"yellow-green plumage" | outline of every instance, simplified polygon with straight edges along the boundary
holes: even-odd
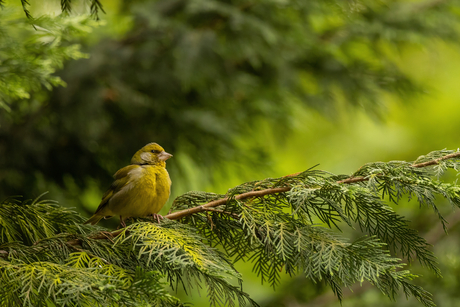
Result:
[[[169,198],[170,194],[171,181],[167,171],[165,161],[172,156],[164,151],[162,147],[155,143],[150,143],[145,146],[136,153],[131,160],[131,164],[117,171],[114,176],[115,180],[107,191],[103,196],[100,204],[95,213],[86,223],[96,224],[103,218],[119,215],[121,224],[124,225],[124,219],[131,217],[144,217],[150,215],[155,216],[161,209]]]

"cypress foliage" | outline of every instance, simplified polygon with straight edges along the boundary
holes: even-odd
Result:
[[[398,204],[404,197],[415,198],[421,205],[431,207],[442,223],[446,223],[435,202],[435,196],[442,196],[457,208],[460,204],[459,187],[454,183],[442,181],[443,173],[449,170],[459,171],[460,151],[440,150],[420,157],[413,163],[399,161],[368,163],[350,176],[336,175],[313,168],[297,174],[245,183],[229,190],[226,195],[192,191],[175,199],[170,213],[159,223],[143,219],[133,219],[127,228],[110,232],[102,227],[82,225],[84,218],[73,211],[46,200],[23,201],[13,198],[2,201],[0,209],[0,306],[20,305],[41,306],[57,305],[70,306],[104,305],[135,306],[183,306],[181,302],[167,291],[168,285],[173,288],[182,287],[187,290],[197,287],[205,288],[211,306],[258,305],[242,289],[242,277],[231,264],[237,261],[250,261],[263,282],[276,287],[282,274],[296,275],[302,274],[316,282],[325,282],[330,286],[340,301],[343,287],[368,281],[392,299],[398,291],[414,297],[425,306],[435,306],[430,293],[411,282],[417,276],[404,269],[405,263],[416,259],[440,277],[441,273],[427,241],[408,225],[408,221],[391,207],[391,203]],[[347,239],[339,230],[349,226],[364,234],[356,240]]]
[[[93,29],[97,24],[85,16],[79,16],[63,18],[59,17],[43,16],[30,20],[18,17],[18,11],[10,7],[0,8],[0,61],[2,70],[0,76],[0,111],[4,116],[1,121],[2,128],[6,129],[15,121],[21,122],[24,116],[34,112],[44,104],[42,96],[47,96],[43,92],[57,86],[63,86],[67,85],[62,79],[54,74],[57,70],[62,68],[66,60],[85,58],[89,56],[81,52],[81,46],[73,40],[79,37],[85,35]],[[30,16],[29,12],[25,9],[26,14]],[[26,1],[22,1],[25,6]]]

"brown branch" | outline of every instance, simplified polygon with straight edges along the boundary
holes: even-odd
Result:
[[[451,154],[450,154],[433,160],[421,163],[411,165],[413,166],[411,167],[419,168],[434,165],[439,164],[440,161],[449,159],[454,158],[460,157],[460,152],[456,152]]]
[[[340,181],[337,181],[338,184],[346,183],[346,184],[358,182],[366,181],[369,179],[365,177],[350,177],[352,178],[348,178]]]
[[[410,165],[415,168],[420,168],[435,165],[440,163],[438,162],[445,160],[453,158],[457,158],[460,157],[460,152],[456,152],[451,154],[435,159],[425,162]],[[369,179],[366,177],[351,177],[353,178],[349,178],[336,182],[339,183],[347,183],[347,184],[351,183],[367,181]]]
[[[216,200],[215,200],[206,204],[176,212],[168,214],[165,217],[172,220],[176,220],[189,215],[196,213],[202,212],[206,210],[205,208],[214,207],[225,204],[229,199],[228,197]],[[258,197],[266,195],[280,193],[289,191],[292,188],[288,187],[281,188],[276,188],[268,189],[257,191],[253,191],[241,194],[235,197],[236,201],[237,200],[253,197]],[[433,160],[421,163],[416,164],[412,164],[411,166],[417,168],[425,167],[438,164],[440,161],[448,159],[460,157],[460,152],[456,152]],[[347,184],[366,181],[369,179],[366,177],[353,177],[338,181],[337,180],[338,185],[343,183]],[[283,176],[286,177],[291,177],[299,174],[299,173]]]
[[[226,197],[221,199],[215,200],[205,204],[195,207],[167,214],[165,217],[171,220],[177,220],[183,217],[196,213],[207,211],[221,211],[213,208],[224,204],[231,198]],[[286,192],[292,188],[290,187],[282,187],[278,188],[273,188],[256,191],[252,191],[240,194],[235,197],[236,200],[240,200],[253,197],[261,197],[267,195]],[[421,163],[413,164],[410,166],[417,168],[425,167],[438,164],[443,160],[460,157],[460,152],[456,152],[433,160]],[[112,238],[119,235],[123,230],[123,229],[112,232],[99,233],[90,237],[93,239],[107,239],[109,234]],[[366,181],[369,179],[365,177],[356,177],[352,178],[348,178],[337,182],[339,184],[344,183],[348,184],[358,182]],[[80,240],[73,240],[70,244],[81,244]],[[291,177],[301,173],[296,173],[283,177]]]
[[[172,220],[176,220],[181,218],[192,214],[201,212],[206,211],[206,208],[210,208],[219,206],[224,204],[231,198],[226,197],[224,198],[212,201],[206,204],[176,212],[166,215],[165,218]],[[247,198],[255,197],[259,197],[267,195],[272,194],[280,193],[289,191],[292,187],[282,187],[280,188],[274,188],[256,191],[252,191],[245,193],[240,194],[235,197],[236,200],[239,200]]]
[[[168,214],[165,217],[172,220],[176,220],[181,218],[192,214],[201,212],[206,211],[206,208],[215,207],[225,204],[229,199],[228,197],[212,201],[203,205]],[[260,197],[266,195],[280,193],[289,191],[292,187],[284,187],[280,188],[275,188],[249,192],[238,195],[234,198],[237,200],[253,197]],[[421,163],[416,164],[412,164],[412,167],[419,168],[439,164],[440,161],[448,159],[460,157],[460,152],[456,152],[433,160]],[[352,178],[348,178],[337,182],[339,184],[345,183],[348,184],[358,182],[366,181],[369,179],[365,177],[356,177]],[[286,177],[290,177],[298,175],[299,173],[283,176]]]
[[[176,220],[189,215],[205,211],[212,211],[239,216],[236,214],[212,208],[225,204],[230,198],[226,197],[224,198],[212,201],[203,205],[167,214],[165,217],[171,220]],[[261,197],[267,195],[281,193],[289,191],[292,187],[281,187],[277,188],[273,188],[256,191],[252,191],[240,194],[235,197],[236,200],[239,200],[254,197]],[[439,164],[440,161],[448,159],[460,157],[460,152],[456,152],[430,161],[410,165],[413,167],[418,168]],[[101,232],[91,236],[88,238],[95,239],[110,239],[119,235],[125,229],[122,229],[111,232]],[[339,184],[344,183],[348,184],[358,182],[366,181],[369,179],[365,177],[352,177],[354,178],[349,178],[336,182]],[[74,239],[66,242],[69,245],[81,245],[82,241],[78,239]],[[0,249],[0,258],[7,258],[9,253]],[[283,177],[292,177],[301,173],[296,173]],[[460,222],[460,215],[459,220],[455,220],[454,225]],[[432,236],[437,237],[440,235],[438,234]]]

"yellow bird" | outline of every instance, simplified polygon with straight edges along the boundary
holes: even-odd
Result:
[[[171,180],[166,169],[166,162],[172,155],[164,151],[162,147],[155,143],[149,143],[135,153],[131,160],[131,164],[117,171],[114,175],[115,180],[103,196],[100,204],[93,216],[84,223],[93,225],[97,223],[103,218],[109,218],[116,215],[120,216],[120,224],[125,227],[125,219],[133,217],[155,216],[158,220],[161,216],[157,214],[165,204],[170,195]]]

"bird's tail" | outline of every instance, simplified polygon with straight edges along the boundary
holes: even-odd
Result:
[[[95,213],[92,217],[87,220],[84,224],[89,224],[94,225],[98,223],[103,217],[104,219],[104,216],[102,215],[96,214]]]

